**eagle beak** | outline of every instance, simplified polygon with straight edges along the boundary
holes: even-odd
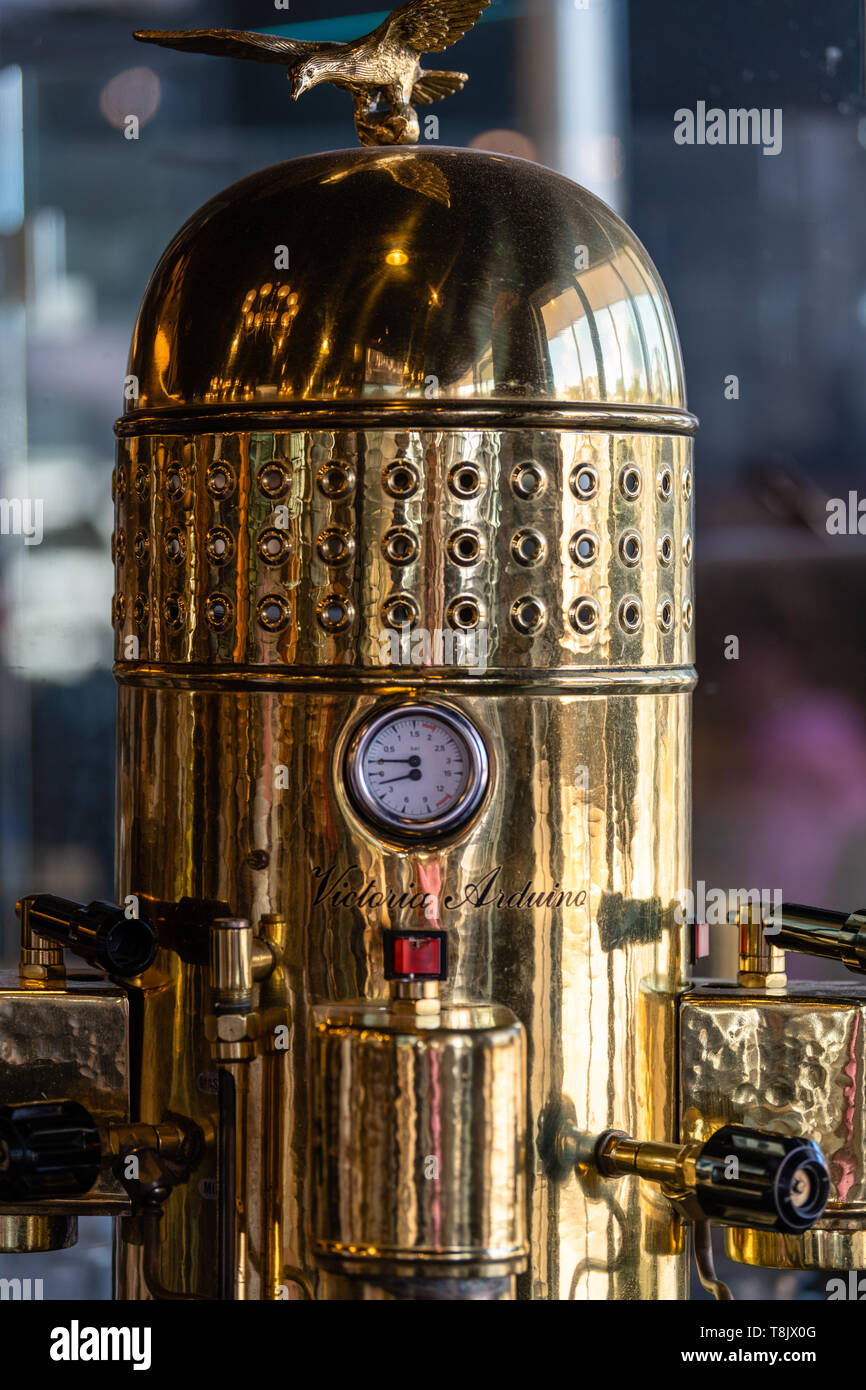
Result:
[[[308,89],[309,82],[300,75],[296,75],[293,79],[292,92],[292,100],[297,101],[302,94]]]

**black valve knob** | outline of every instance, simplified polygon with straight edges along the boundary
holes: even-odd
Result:
[[[765,933],[772,944],[782,948],[837,961],[843,964],[853,973],[866,974],[866,908],[850,913],[784,903],[779,910],[771,913],[765,918]]]
[[[695,1193],[701,1209],[708,1218],[734,1225],[760,1226],[765,1229],[797,1234],[807,1230],[824,1211],[829,1196],[830,1180],[823,1154],[817,1144],[807,1139],[786,1137],[737,1125],[727,1125],[714,1133],[703,1147],[695,1161]]]
[[[79,1103],[67,1100],[37,1102],[0,1107],[0,1201],[25,1201],[35,1198],[48,1198],[80,1195],[91,1188],[99,1175],[101,1163],[101,1146],[98,1131],[88,1111]]]
[[[86,906],[76,902],[51,895],[37,895],[26,900],[30,926],[33,932],[57,942],[92,964],[114,976],[131,977],[141,974],[153,963],[157,948],[156,934],[151,924],[142,918],[129,918],[121,907],[102,901],[95,901]]]

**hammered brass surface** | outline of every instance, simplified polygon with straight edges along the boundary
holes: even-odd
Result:
[[[587,190],[532,162],[465,149],[347,150],[298,159],[255,173],[214,198],[187,222],[163,255],[144,296],[129,357],[126,413],[217,405],[293,405],[322,399],[337,404],[396,397],[459,403],[499,400],[524,408],[532,402],[604,402],[671,407],[685,406],[682,364],[670,304],[645,249],[616,214]]]
[[[627,1180],[616,1187],[581,1179],[561,1188],[545,1179],[531,1149],[539,1115],[551,1098],[566,1092],[586,1130],[616,1126],[666,1139],[675,1137],[675,999],[683,959],[673,906],[689,871],[689,699],[684,694],[466,694],[457,678],[417,684],[418,697],[450,699],[474,720],[487,742],[498,774],[481,814],[458,841],[419,853],[390,850],[355,819],[337,775],[343,742],[360,716],[394,694],[391,686],[308,691],[246,689],[208,690],[138,687],[130,674],[120,688],[119,891],[155,900],[148,911],[159,922],[167,905],[186,897],[227,902],[256,925],[269,913],[287,921],[284,976],[255,987],[282,995],[288,1018],[288,1049],[249,1063],[254,1138],[249,1157],[253,1193],[281,1194],[275,1208],[260,1194],[251,1221],[246,1298],[269,1297],[273,1268],[292,1299],[319,1285],[309,1242],[310,1170],[307,1066],[311,1005],[384,996],[381,928],[415,923],[428,906],[448,933],[452,972],[445,997],[511,1008],[528,1033],[527,1190],[532,1267],[520,1281],[521,1296],[542,1299],[683,1297],[686,1272],[670,1210]],[[197,1077],[206,1066],[202,1030],[205,967],[165,953],[171,988],[145,1000],[141,1119],[155,1123],[167,1107],[202,1119]],[[167,1203],[163,1276],[205,1292],[212,1286],[216,1212],[191,1183]],[[121,1290],[141,1293],[132,1250],[124,1257]]]
[[[784,993],[697,983],[682,1001],[680,1016],[682,1139],[703,1139],[724,1123],[737,1122],[792,1136],[805,1136],[817,1142],[826,1156],[831,1180],[831,1193],[827,1211],[811,1230],[799,1237],[733,1230],[725,1235],[730,1255],[746,1263],[793,1269],[836,1269],[857,1266],[866,1254],[863,1230],[856,1227],[866,1219],[866,1064],[866,988],[831,982],[791,982]]]
[[[421,1275],[425,1277],[501,1277],[526,1268],[526,1046],[524,1029],[508,1010],[487,1005],[417,1011],[388,1004],[351,1003],[314,1008],[310,1097],[312,1110],[313,1250],[319,1261],[344,1273]]]
[[[85,1106],[99,1124],[130,1120],[129,1004],[125,993],[96,977],[86,982],[69,979],[67,987],[51,982],[22,981],[15,971],[0,972],[0,1104],[22,1103],[42,1099],[70,1099]],[[91,1190],[73,1199],[40,1199],[39,1212],[54,1215],[125,1210],[129,1199],[110,1171],[104,1168]],[[6,1202],[1,1210],[8,1215],[28,1213],[29,1208]]]
[[[693,663],[692,441],[670,436],[503,430],[392,433],[385,431],[147,437],[120,441],[115,479],[117,595],[114,606],[117,660],[134,671],[139,661],[168,666],[301,668],[457,665],[482,672],[677,667]],[[393,551],[395,535],[407,557]],[[464,626],[464,606],[475,616]]]

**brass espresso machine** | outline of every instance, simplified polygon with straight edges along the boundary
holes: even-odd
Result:
[[[804,950],[866,969],[866,916],[743,904],[739,979],[690,983],[686,893],[690,880],[690,693],[693,687],[693,435],[672,308],[646,251],[612,210],[565,178],[529,162],[470,150],[407,146],[418,134],[417,105],[458,87],[463,74],[423,74],[418,55],[452,43],[485,8],[486,0],[412,0],[357,45],[299,45],[261,35],[143,35],[160,43],[284,62],[299,94],[320,79],[351,91],[362,148],[293,160],[245,178],[194,214],[166,251],[148,286],[136,326],[117,435],[114,621],[119,692],[116,903],[83,905],[40,893],[20,902],[21,966],[0,987],[0,1247],[24,1253],[72,1244],[81,1215],[116,1215],[118,1297],[180,1300],[685,1299],[691,1246],[704,1284],[728,1298],[713,1269],[711,1227],[722,1225],[733,1258],[773,1268],[834,1270],[865,1263],[864,986],[785,983],[784,949]]]

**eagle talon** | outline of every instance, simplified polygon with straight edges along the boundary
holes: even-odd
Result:
[[[412,106],[400,105],[378,115],[373,112],[356,113],[355,124],[360,143],[368,146],[416,143],[420,136],[420,125],[418,117]]]

